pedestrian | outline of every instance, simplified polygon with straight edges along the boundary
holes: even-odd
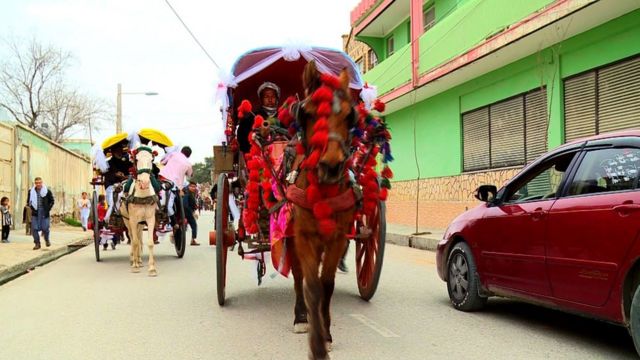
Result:
[[[10,229],[13,223],[12,224],[11,208],[10,201],[8,197],[2,197],[0,200],[0,207],[1,219],[0,223],[2,224],[2,230],[1,235],[2,233],[1,242],[4,243],[9,243],[9,237]]]
[[[87,192],[82,192],[82,196],[81,200],[78,201],[78,207],[80,210],[80,215],[82,227],[84,231],[86,231],[88,226],[88,221],[90,213],[91,205]]]
[[[191,147],[186,146],[181,149],[181,151],[172,153],[164,159],[162,161],[165,166],[160,170],[159,177],[161,181],[171,181],[173,185],[173,189],[181,189],[185,182],[185,176],[192,176],[193,171],[192,166],[188,159],[192,153]],[[169,217],[172,217],[174,213],[173,207],[175,199],[175,195],[172,190],[169,194],[168,204],[166,200],[162,201],[163,205],[166,203]]]
[[[49,236],[50,234],[50,212],[55,202],[52,192],[44,185],[41,177],[36,177],[34,180],[34,186],[30,189],[27,201],[31,209],[32,217],[32,234],[35,245],[33,250],[37,250],[41,248],[40,239],[40,232],[42,232],[47,248],[51,245]]]
[[[200,244],[196,241],[197,235],[197,224],[196,220],[198,219],[196,198],[196,182],[190,181],[188,186],[184,191],[183,204],[185,216],[191,228],[192,237],[191,246],[199,246]]]

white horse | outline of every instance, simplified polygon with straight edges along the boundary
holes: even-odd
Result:
[[[129,191],[130,195],[127,201],[123,201],[121,205],[121,212],[125,220],[131,239],[131,271],[137,273],[142,266],[142,236],[145,222],[148,230],[148,246],[149,250],[148,273],[149,276],[157,276],[157,271],[153,251],[154,247],[153,236],[155,229],[155,216],[158,201],[158,197],[151,183],[152,164],[154,156],[151,147],[143,145],[139,145],[135,150],[134,160],[136,165],[137,175],[134,183]]]

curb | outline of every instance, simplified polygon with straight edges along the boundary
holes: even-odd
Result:
[[[392,244],[400,246],[405,246],[423,250],[434,251],[436,250],[439,239],[422,236],[406,235],[390,233],[386,233],[386,242]]]
[[[89,244],[93,243],[93,238],[81,238],[74,240],[65,246],[54,250],[44,252],[40,255],[27,261],[13,266],[3,270],[0,273],[0,285],[4,284],[27,273],[31,269],[44,265],[61,257],[71,253]]]

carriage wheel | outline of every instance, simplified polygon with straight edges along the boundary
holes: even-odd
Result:
[[[92,198],[91,220],[93,225],[93,233],[95,253],[96,261],[99,262],[100,260],[100,231],[98,221],[98,213],[97,209],[98,199],[97,192],[94,188]]]
[[[227,251],[227,243],[225,237],[225,233],[228,228],[229,216],[229,206],[228,202],[229,198],[229,185],[226,174],[221,174],[218,179],[217,189],[216,216],[215,220],[216,230],[216,259],[217,281],[217,297],[219,306],[223,306],[225,302],[226,273]]]
[[[384,253],[386,230],[385,203],[379,201],[371,219],[363,218],[362,223],[357,224],[356,235],[356,271],[358,287],[361,298],[366,301],[370,300],[376,292],[382,268]],[[361,231],[360,226],[368,227],[371,231],[370,235],[365,237],[359,237]]]
[[[174,244],[176,252],[178,258],[183,258],[186,248],[186,229],[187,225],[185,221],[185,216],[182,197],[178,190],[175,194],[174,209],[174,215],[176,220],[173,231],[174,237]]]

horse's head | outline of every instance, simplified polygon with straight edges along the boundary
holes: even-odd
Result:
[[[149,189],[151,178],[152,167],[154,157],[152,147],[144,145],[139,145],[135,150],[135,156],[136,170],[137,176],[136,181],[140,189],[144,190]]]
[[[313,163],[317,163],[317,175],[319,184],[335,184],[342,180],[345,174],[345,165],[350,156],[350,147],[351,141],[350,130],[354,125],[356,114],[353,107],[349,86],[349,75],[347,69],[343,70],[338,78],[319,72],[313,60],[306,65],[303,75],[303,83],[307,97],[298,111],[297,119],[302,129],[304,145],[307,149],[307,157],[313,157],[315,152],[319,159],[314,159]]]

